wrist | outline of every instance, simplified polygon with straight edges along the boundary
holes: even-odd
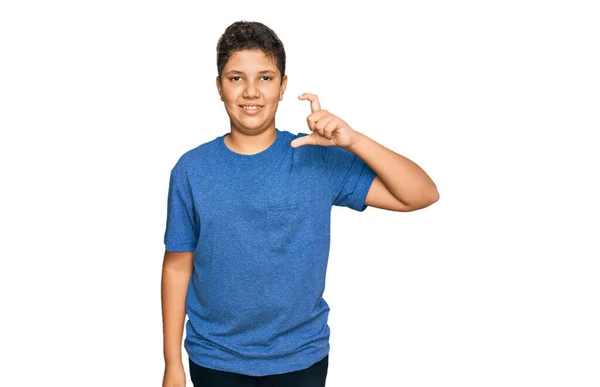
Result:
[[[363,134],[357,131],[354,131],[354,135],[350,145],[346,146],[345,149],[353,153],[356,153],[356,150],[360,148],[362,142],[364,141],[365,137]]]
[[[177,353],[171,353],[164,356],[166,366],[178,366],[183,364],[182,357],[182,355]]]

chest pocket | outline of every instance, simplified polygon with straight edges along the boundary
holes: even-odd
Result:
[[[267,237],[270,251],[279,253],[296,252],[311,242],[311,233],[317,230],[311,230],[308,211],[299,204],[286,204],[266,207],[266,220]]]

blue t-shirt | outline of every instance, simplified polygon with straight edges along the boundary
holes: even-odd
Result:
[[[188,316],[184,346],[192,362],[207,368],[256,376],[284,373],[308,368],[329,354],[328,305],[323,298],[330,243],[330,218],[332,205],[348,207],[363,212],[367,207],[364,202],[375,173],[369,166],[351,152],[336,146],[326,147],[306,145],[295,149],[290,146],[291,140],[306,135],[277,130],[276,141],[263,151],[253,155],[245,155],[234,152],[225,145],[224,134],[185,153],[171,170],[166,227],[164,238],[166,250],[179,252],[194,251],[194,262],[186,299],[186,312]]]

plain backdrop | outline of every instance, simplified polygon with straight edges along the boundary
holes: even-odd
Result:
[[[4,1],[0,6],[0,236],[2,243],[0,266],[0,386],[160,386],[163,372],[160,284],[169,172],[182,153],[229,131],[229,120],[215,88],[217,39],[236,20],[260,21],[273,28],[286,46],[289,85],[275,122],[281,130],[307,133],[308,102],[296,99],[303,91],[318,94],[322,106],[379,143],[415,161],[434,179],[442,197],[431,207],[411,213],[397,213],[371,208],[362,213],[339,207],[333,208],[332,236],[325,297],[330,306],[331,352],[327,386],[470,386],[599,386],[600,382],[600,285],[598,145],[600,94],[600,14],[593,1],[477,1],[361,2],[212,1]]]

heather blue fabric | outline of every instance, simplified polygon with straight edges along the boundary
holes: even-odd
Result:
[[[310,367],[329,353],[328,305],[323,298],[330,242],[330,218],[332,205],[343,206],[359,211],[365,211],[364,201],[375,174],[372,169],[352,153],[339,147],[304,146],[292,149],[291,140],[306,135],[277,130],[276,140],[266,150],[254,155],[244,155],[233,152],[225,144],[222,135],[185,153],[171,170],[166,227],[164,240],[167,251],[194,251],[194,268],[187,291],[186,310],[188,317],[184,346],[192,362],[204,367],[255,376],[292,372]]]

